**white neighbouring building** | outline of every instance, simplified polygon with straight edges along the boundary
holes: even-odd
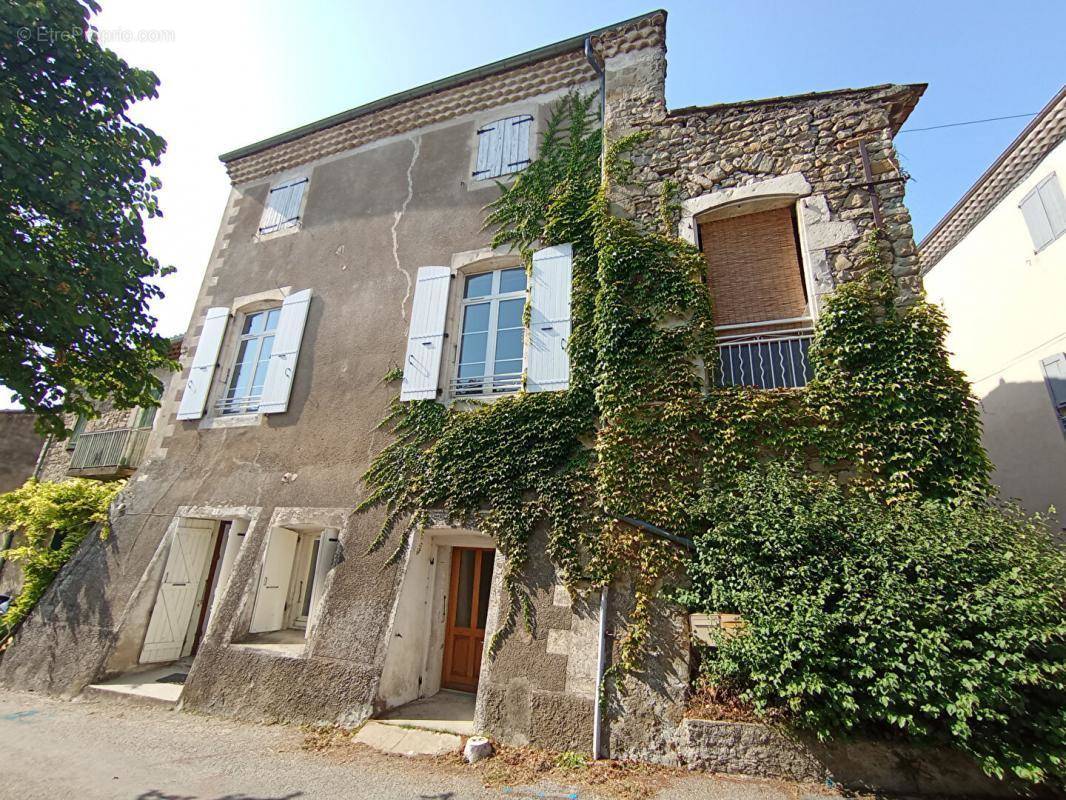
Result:
[[[994,477],[1004,496],[1018,499],[1026,510],[1044,512],[1054,506],[1057,525],[1066,528],[1066,313],[1063,306],[1066,288],[1066,93],[1065,85],[919,245],[924,283],[930,300],[945,308],[951,328],[948,340],[954,365],[966,373],[981,404],[985,446],[996,467]]]

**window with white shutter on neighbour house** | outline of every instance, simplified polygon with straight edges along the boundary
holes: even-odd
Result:
[[[453,276],[446,267],[423,267],[418,271],[400,400],[437,399],[440,392],[440,370],[449,315],[454,322],[454,371],[446,380],[449,398],[486,397],[515,392],[524,387],[529,392],[566,390],[569,386],[569,361],[566,349],[571,327],[570,308],[572,250],[569,244],[541,249],[533,255],[531,275],[519,266],[459,274],[454,309],[448,308]],[[524,311],[529,302],[528,324]]]
[[[471,177],[477,180],[490,179],[521,171],[530,163],[530,139],[533,117],[529,115],[519,115],[495,121],[478,129],[477,134],[478,139],[477,160]]]
[[[1042,359],[1041,364],[1051,401],[1062,431],[1066,436],[1066,353],[1059,353],[1052,356]]]
[[[1019,205],[1027,226],[1036,251],[1042,250],[1066,232],[1066,202],[1057,175],[1052,173],[1040,183],[1022,199]]]
[[[271,188],[268,194],[258,230],[259,234],[267,234],[294,227],[299,223],[302,203],[304,192],[308,184],[307,177],[284,182]]]

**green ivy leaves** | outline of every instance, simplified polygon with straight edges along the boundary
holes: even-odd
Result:
[[[32,479],[18,489],[0,495],[0,530],[14,531],[22,539],[18,546],[2,552],[2,557],[19,564],[23,574],[22,588],[6,613],[0,616],[0,640],[6,639],[15,628],[31,611],[59,571],[94,527],[101,526],[101,536],[107,535],[108,512],[111,502],[124,485],[121,481],[108,483],[83,479],[72,479],[59,482],[40,483]]]

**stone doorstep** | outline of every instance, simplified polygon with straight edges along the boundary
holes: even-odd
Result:
[[[462,747],[462,736],[420,728],[402,727],[382,721],[372,720],[365,723],[352,740],[384,753],[407,756],[426,755],[434,756],[459,751]]]
[[[175,709],[179,697],[172,698],[151,694],[145,694],[119,690],[111,686],[97,684],[87,686],[81,691],[76,700],[103,700],[133,705],[159,707],[170,709]]]

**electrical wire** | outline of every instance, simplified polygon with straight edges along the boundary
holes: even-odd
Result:
[[[919,128],[902,129],[899,133],[904,133],[926,131],[991,122],[996,121],[1025,118],[1035,116],[1038,112],[1032,113],[1004,116],[952,123]]]

